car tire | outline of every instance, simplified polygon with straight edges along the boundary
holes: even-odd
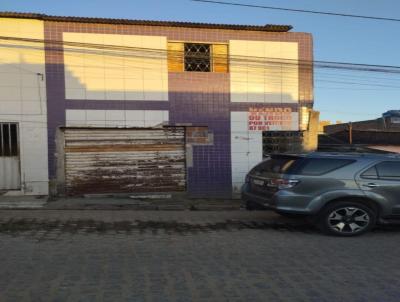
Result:
[[[377,211],[361,202],[338,201],[327,206],[317,215],[317,227],[326,234],[331,235],[347,237],[361,235],[369,231],[375,226],[377,219]]]

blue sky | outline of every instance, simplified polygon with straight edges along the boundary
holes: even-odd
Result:
[[[34,12],[58,15],[85,16],[119,18],[187,21],[244,24],[289,24],[294,26],[293,31],[311,32],[314,38],[314,56],[316,60],[338,61],[371,64],[394,65],[400,66],[400,22],[389,22],[305,14],[239,7],[222,6],[193,2],[188,0],[64,0],[3,0],[0,4],[0,10],[5,11]],[[315,69],[315,108],[321,111],[321,119],[352,121],[379,117],[384,111],[391,109],[400,109],[400,75],[352,72],[333,70]],[[339,12],[353,14],[400,18],[400,0],[335,0],[331,1],[303,0],[234,0],[237,2],[304,9]],[[346,84],[336,82],[346,82]]]

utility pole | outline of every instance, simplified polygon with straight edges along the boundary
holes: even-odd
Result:
[[[352,136],[353,129],[352,122],[350,122],[348,123],[349,133],[349,144],[352,145],[353,143],[353,134]]]

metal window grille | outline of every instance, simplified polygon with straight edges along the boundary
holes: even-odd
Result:
[[[185,71],[209,72],[211,72],[211,46],[212,45],[208,44],[185,43],[184,50],[184,61]]]
[[[263,131],[263,156],[265,157],[271,154],[280,153],[296,153],[301,151],[303,133],[298,131]]]
[[[18,144],[18,127],[16,123],[0,123],[0,156],[4,157],[9,156],[18,156],[19,151]]]

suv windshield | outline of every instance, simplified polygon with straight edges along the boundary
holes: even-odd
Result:
[[[261,176],[272,173],[277,173],[279,174],[286,173],[291,169],[289,168],[293,167],[296,162],[302,159],[301,157],[280,155],[278,156],[271,156],[271,158],[261,163],[254,168],[253,168],[252,172],[257,175]]]

